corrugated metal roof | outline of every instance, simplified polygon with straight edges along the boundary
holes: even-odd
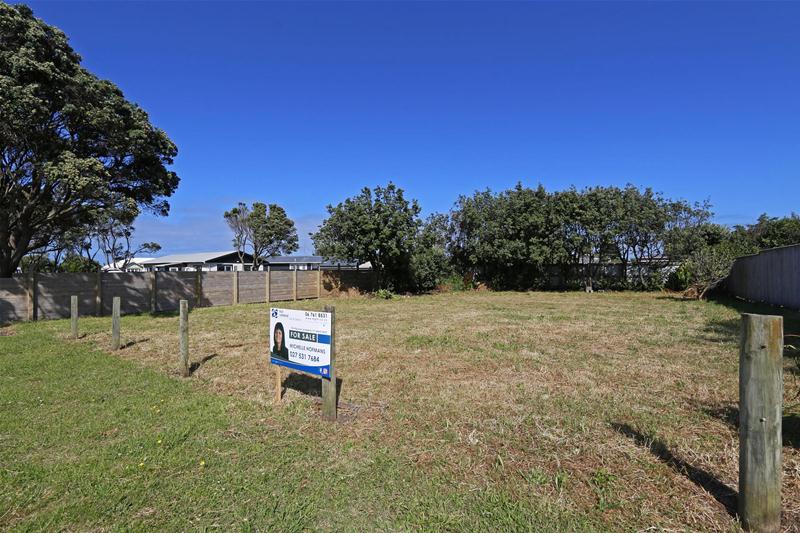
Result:
[[[189,263],[206,263],[213,262],[217,259],[228,255],[238,253],[234,250],[211,252],[202,252],[183,254],[174,254],[152,259],[145,262],[142,264],[155,265]],[[250,254],[245,254],[246,257],[251,257]]]

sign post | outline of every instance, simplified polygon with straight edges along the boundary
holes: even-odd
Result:
[[[337,381],[335,363],[335,307],[326,305],[324,310],[330,314],[331,332],[329,367],[329,375],[328,379],[322,378],[322,398],[323,402],[322,411],[323,417],[328,420],[335,421],[337,417]]]
[[[323,415],[326,419],[336,420],[336,375],[334,365],[334,325],[335,309],[327,305],[324,311],[313,311],[270,308],[270,363],[276,366],[276,382],[275,401],[280,402],[281,386],[281,367],[286,367],[290,369],[318,376],[322,379]]]

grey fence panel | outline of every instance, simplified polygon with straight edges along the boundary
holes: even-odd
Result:
[[[66,318],[70,316],[70,300],[73,295],[78,296],[78,309],[80,315],[95,315],[97,308],[97,275],[93,273],[43,273],[38,275],[38,319]]]
[[[293,277],[291,271],[272,271],[270,277],[270,301],[279,301],[292,300],[293,296]]]
[[[188,300],[190,308],[195,306],[195,289],[196,273],[191,271],[186,272],[157,272],[157,311],[171,311],[179,309],[179,301],[183,299]]]
[[[115,272],[103,274],[101,291],[102,297],[102,311],[105,316],[111,315],[112,311],[113,297],[120,297],[120,314],[131,314],[142,313],[150,311],[151,292],[150,279],[150,273],[144,272]]]
[[[233,305],[233,272],[201,272],[202,278],[201,282],[202,288],[202,300],[200,305],[206,307],[210,306],[229,305]]]
[[[28,299],[26,285],[26,278],[22,277],[16,278],[0,278],[0,324],[27,319],[28,307]]]
[[[111,314],[113,297],[120,296],[122,315],[151,311],[154,285],[156,311],[173,311],[178,309],[180,299],[186,299],[193,308],[199,294],[201,306],[233,305],[234,301],[234,276],[238,276],[238,303],[263,303],[266,299],[267,279],[270,279],[270,301],[283,301],[317,297],[320,292],[318,271],[298,271],[296,283],[291,271],[253,272],[158,272],[131,273],[75,273],[37,274],[35,286],[24,276],[0,280],[0,324],[27,319],[34,308],[38,319],[68,318],[70,313],[70,297],[78,295],[80,315]],[[341,277],[349,278],[344,286],[370,290],[374,283],[374,275],[370,272],[343,271],[339,272],[323,272],[324,281],[341,288]],[[327,295],[333,291],[324,291]]]
[[[755,255],[740,257],[735,261],[727,281],[728,292],[736,296],[750,301],[761,302],[800,310],[800,245],[790,246],[763,251]]]
[[[318,271],[297,271],[297,299],[313,298],[317,298],[317,293]]]
[[[239,279],[238,284],[239,295],[238,303],[263,303],[266,299],[266,280],[267,272],[263,271],[244,271],[239,273]]]

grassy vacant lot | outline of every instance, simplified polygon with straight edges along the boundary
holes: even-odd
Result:
[[[190,317],[192,378],[175,377],[178,323],[175,315],[123,317],[123,350],[114,355],[103,352],[110,340],[110,318],[82,318],[82,340],[68,341],[69,321],[22,324],[0,330],[0,528],[76,530],[130,528],[312,529],[583,530],[738,530],[735,509],[738,447],[737,428],[738,305],[683,301],[659,294],[507,293],[472,292],[386,300],[356,299],[302,302],[285,306],[317,309],[326,302],[337,306],[337,347],[341,388],[339,424],[320,422],[317,381],[294,374],[286,378],[283,406],[271,406],[273,375],[266,358],[268,310],[263,304],[193,310]],[[797,532],[800,520],[800,411],[797,407],[798,376],[787,357],[784,465],[784,526]],[[787,315],[786,333],[799,333],[798,314]]]

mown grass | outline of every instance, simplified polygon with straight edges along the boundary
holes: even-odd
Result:
[[[408,458],[374,438],[356,439],[317,419],[310,401],[295,401],[280,409],[208,392],[194,384],[94,350],[85,344],[64,342],[56,333],[63,323],[18,325],[0,343],[0,528],[16,530],[198,529],[298,531],[312,529],[348,530],[383,529],[534,529],[591,530],[592,522],[549,502],[518,500],[498,486],[475,492],[460,490],[443,472],[419,468]]]
[[[279,530],[639,530],[647,528],[730,531],[739,529],[734,515],[738,441],[736,430],[738,303],[688,302],[659,294],[507,293],[474,292],[381,300],[359,298],[288,303],[286,307],[317,308],[327,303],[337,306],[337,359],[342,380],[340,422],[331,424],[320,421],[317,382],[294,375],[284,380],[287,390],[281,407],[272,406],[273,377],[267,361],[267,306],[249,305],[193,310],[190,317],[192,378],[182,380],[175,375],[178,324],[175,315],[123,317],[123,351],[108,355],[109,318],[81,319],[82,340],[69,341],[67,320],[16,325],[12,336],[0,337],[0,503],[0,526],[24,529],[205,528]],[[788,432],[784,449],[784,523],[791,532],[800,519],[800,457],[795,432],[797,376],[787,358],[786,383]],[[798,333],[798,314],[787,314],[787,334]]]

